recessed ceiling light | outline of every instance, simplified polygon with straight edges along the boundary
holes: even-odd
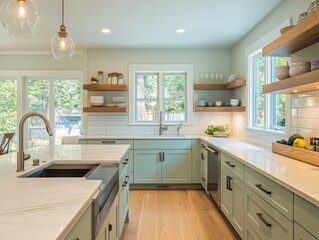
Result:
[[[100,32],[105,33],[110,33],[111,32],[110,29],[105,28],[100,30],[102,31]]]
[[[175,30],[177,34],[178,33],[184,33],[185,31],[185,29],[181,28],[179,28]]]

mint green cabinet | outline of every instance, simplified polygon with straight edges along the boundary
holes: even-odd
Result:
[[[130,183],[129,178],[128,167],[126,163],[128,159],[128,153],[127,153],[120,162],[119,165],[119,184],[118,205],[118,215],[117,234],[119,238],[120,239],[124,226],[125,222],[128,222],[130,214],[129,209],[129,185]]]
[[[262,240],[253,229],[249,224],[249,223],[246,222],[245,227],[245,240]]]
[[[293,240],[293,223],[291,222],[267,202],[248,187],[246,185],[245,192],[245,201],[246,205],[245,207],[246,215],[245,217],[247,222],[255,231],[261,239],[274,240],[278,240],[282,239]]]
[[[161,162],[162,178],[162,183],[176,183],[174,184],[190,183],[192,182],[191,175],[192,177],[191,164],[191,150],[165,150],[162,154],[163,158]]]
[[[161,152],[157,150],[135,150],[134,153],[134,160],[135,158],[134,167],[134,183],[161,183],[161,167],[160,156]]]
[[[134,184],[158,184],[162,183],[169,184],[188,184],[192,183],[192,140],[134,140]]]
[[[187,183],[191,183],[192,179],[191,178],[192,174],[191,167],[191,150],[134,150],[134,157],[135,160],[134,165],[134,183],[168,183],[172,184]]]
[[[207,169],[207,162],[208,154],[206,148],[207,150],[207,143],[203,141],[201,141],[200,148],[200,154],[199,158],[200,160],[200,182],[205,191],[208,193],[208,183],[207,178],[208,174]]]
[[[319,239],[319,207],[318,207],[301,197],[296,194],[294,194],[294,220],[296,225],[296,222],[304,228],[308,232],[316,238],[314,239]],[[307,239],[309,238],[304,238]]]
[[[65,239],[66,240],[88,239],[90,239],[92,238],[92,206],[90,205],[83,214],[76,224],[72,229]]]
[[[118,234],[118,230],[117,232],[118,226],[118,197],[117,195],[113,202],[103,223],[100,229],[100,230],[95,238],[95,240],[115,240],[119,239]]]
[[[226,166],[222,165],[221,172],[221,209],[224,214],[232,225],[240,237],[244,240],[245,218],[245,187],[244,183],[231,171]]]
[[[195,184],[199,184],[201,183],[200,178],[200,157],[199,159],[200,151],[200,140],[192,140],[192,168],[191,166],[192,172],[192,183]]]
[[[297,223],[295,221],[294,226],[294,240],[316,240],[318,239],[313,236]]]

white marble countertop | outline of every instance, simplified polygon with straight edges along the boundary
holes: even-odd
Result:
[[[290,158],[277,154],[271,152],[271,150],[253,145],[237,139],[227,138],[217,138],[206,136],[201,136],[201,139],[213,145],[217,148],[242,162],[246,165],[250,167],[288,189],[319,207],[319,189],[318,185],[319,181],[319,167],[312,165]]]
[[[147,134],[143,135],[80,135],[78,139],[88,140],[92,140],[92,139],[96,140],[107,139],[126,139],[133,140],[152,139],[160,140],[163,139],[181,139],[179,140],[186,139],[197,139],[200,137],[197,135],[186,135],[180,134],[182,135],[177,135],[171,134],[173,135],[165,134],[161,135],[155,134]]]
[[[0,190],[1,194],[0,201],[0,239],[30,239],[35,240],[64,239],[69,232],[89,205],[93,197],[97,192],[101,182],[97,180],[87,180],[83,178],[17,178],[17,176],[34,169],[57,162],[87,163],[118,163],[128,150],[130,145],[103,146],[97,145],[58,145],[54,146],[37,147],[24,151],[31,154],[32,158],[24,162],[26,171],[21,173],[16,173],[16,153],[11,153],[6,155],[0,156]],[[35,158],[40,159],[41,166],[33,167],[31,161]]]

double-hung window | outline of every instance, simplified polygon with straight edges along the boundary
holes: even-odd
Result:
[[[249,127],[257,129],[280,131],[285,131],[286,125],[286,95],[280,94],[262,94],[262,86],[279,80],[276,79],[276,66],[286,65],[287,57],[268,57],[262,56],[261,49],[260,49],[249,55],[248,59],[249,73]]]
[[[193,66],[189,64],[132,64],[129,66],[130,78],[130,94],[134,100],[130,102],[130,124],[143,124],[150,125],[159,123],[160,118],[160,114],[162,114],[162,121],[169,124],[180,123],[180,122],[189,123],[191,119],[192,94],[191,91],[193,71]]]

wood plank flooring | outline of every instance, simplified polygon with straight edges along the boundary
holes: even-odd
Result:
[[[125,225],[121,240],[235,240],[239,239],[237,235],[233,233],[213,203],[210,202],[203,190],[130,190],[130,208],[131,214],[130,223]]]

